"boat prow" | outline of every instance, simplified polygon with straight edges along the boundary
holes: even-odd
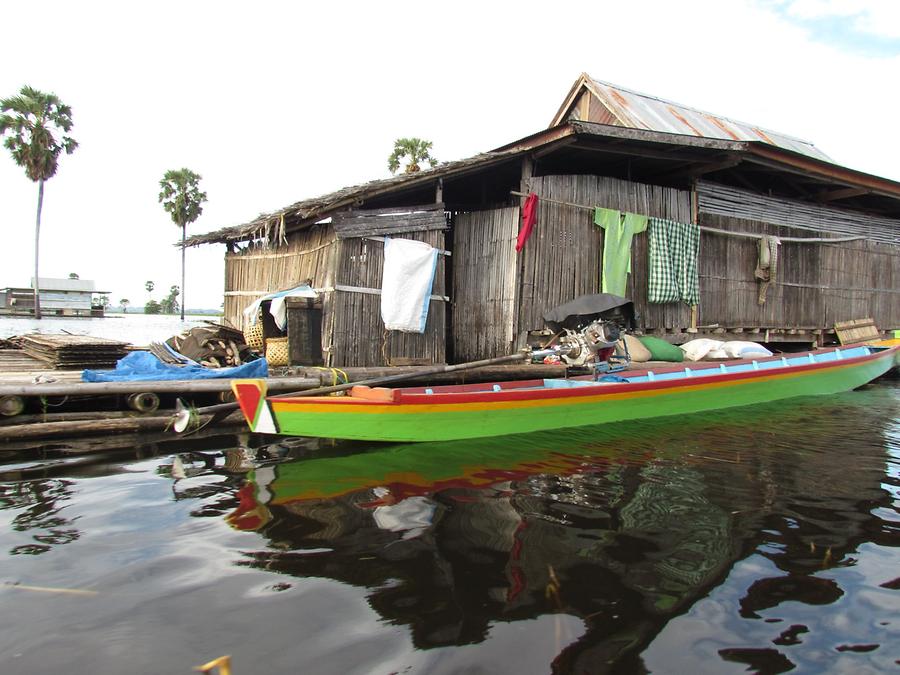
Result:
[[[279,433],[266,400],[267,388],[267,382],[263,379],[236,379],[231,382],[231,387],[234,394],[251,431],[261,433]]]

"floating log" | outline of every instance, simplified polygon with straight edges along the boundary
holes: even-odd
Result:
[[[98,435],[112,433],[157,431],[164,430],[172,424],[172,415],[162,416],[140,417],[113,419],[83,420],[7,425],[0,427],[0,441],[49,438],[59,436]],[[219,425],[246,424],[242,414],[236,412],[218,421]],[[201,416],[199,421],[201,425],[209,421],[209,417]]]
[[[144,417],[148,417],[149,415],[131,411],[109,411],[88,411],[54,412],[19,415],[15,417],[0,420],[0,428],[25,424],[66,421],[81,421],[115,419],[128,419]]]
[[[213,393],[230,390],[230,379],[206,380],[134,381],[126,382],[52,382],[36,384],[0,384],[0,396],[88,396],[108,394],[117,394],[121,395],[147,392],[179,394],[184,393]],[[320,385],[320,378],[287,377],[268,379],[268,386],[270,390],[280,391],[294,389],[311,388]]]
[[[210,423],[186,436],[176,437],[164,427],[154,431],[132,431],[74,436],[49,437],[45,439],[20,439],[0,442],[0,460],[40,461],[55,458],[78,457],[109,453],[120,453],[137,458],[186,451],[199,442],[198,448],[206,448],[201,439],[215,437],[226,439],[220,447],[233,447],[239,443],[238,439],[247,432],[246,422],[233,424],[229,420],[227,428]],[[0,473],[5,468],[0,465]]]
[[[159,396],[155,393],[151,392],[131,393],[127,398],[127,405],[133,410],[144,413],[154,412],[159,408],[160,402]]]
[[[0,416],[9,417],[18,415],[24,410],[25,404],[23,397],[16,395],[6,395],[4,396],[0,396]]]

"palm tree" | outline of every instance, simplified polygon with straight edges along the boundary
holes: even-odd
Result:
[[[6,136],[4,144],[10,151],[16,163],[24,168],[29,179],[38,183],[38,200],[35,233],[34,266],[34,310],[36,319],[41,319],[39,295],[39,241],[44,182],[56,174],[60,153],[72,154],[79,144],[67,134],[72,128],[72,110],[55,95],[24,86],[18,96],[0,100],[0,137]]]
[[[161,191],[159,195],[159,201],[170,215],[173,222],[182,228],[182,279],[181,290],[182,294],[181,315],[180,320],[184,321],[185,253],[186,225],[195,221],[202,213],[202,205],[207,199],[206,194],[199,189],[199,183],[201,176],[186,168],[178,170],[171,170],[166,172],[160,182]]]
[[[395,142],[393,151],[388,160],[388,165],[389,169],[392,173],[396,173],[400,167],[400,160],[404,157],[408,157],[408,162],[404,173],[412,173],[420,171],[419,163],[426,161],[433,167],[438,164],[437,160],[431,156],[432,142],[423,140],[418,138],[399,138]]]
[[[123,309],[123,313],[127,313],[127,307],[130,303],[130,300],[126,298],[122,298],[124,299],[120,299],[120,305]]]

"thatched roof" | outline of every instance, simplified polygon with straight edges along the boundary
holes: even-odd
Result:
[[[347,187],[325,195],[300,201],[277,211],[261,214],[253,220],[242,225],[227,227],[200,235],[189,236],[185,242],[185,246],[196,246],[201,244],[234,242],[261,238],[270,241],[278,241],[286,232],[307,226],[327,218],[336,212],[360,204],[369,199],[388,192],[396,193],[404,190],[434,183],[440,178],[456,176],[500,162],[505,161],[525,151],[519,147],[505,150],[484,153],[465,159],[443,163],[434,168],[372,181],[359,185]]]

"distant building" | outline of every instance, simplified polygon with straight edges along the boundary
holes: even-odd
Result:
[[[93,280],[72,279],[40,278],[39,291],[42,314],[61,316],[104,316],[103,306],[92,304],[92,296],[107,293],[103,291],[97,291]],[[0,314],[25,316],[34,314],[33,278],[31,287],[8,287],[0,290]]]

